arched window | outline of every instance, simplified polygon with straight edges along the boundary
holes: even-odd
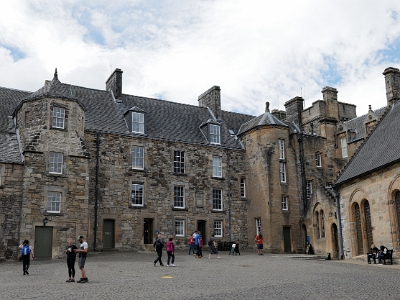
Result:
[[[355,225],[357,237],[357,251],[356,255],[359,255],[364,253],[363,245],[362,232],[361,220],[360,209],[358,203],[355,203],[354,208],[355,221]]]
[[[321,233],[321,238],[324,238],[325,236],[325,227],[324,212],[322,209],[320,212],[320,217],[321,225],[320,224],[321,231],[320,229]]]
[[[317,210],[315,213],[315,219],[316,233],[316,237],[319,238],[320,238],[320,227],[319,214]]]
[[[366,200],[364,203],[364,208],[365,226],[367,242],[367,249],[369,249],[370,245],[374,244],[373,243],[372,227],[371,222],[371,215],[369,202]]]

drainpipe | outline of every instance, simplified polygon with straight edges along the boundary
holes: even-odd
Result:
[[[228,189],[227,187],[228,199],[228,222],[229,238],[229,242],[233,241],[232,240],[231,220],[231,204],[230,185],[230,161],[229,150],[226,150],[227,156],[227,177],[228,177],[227,181]]]
[[[97,133],[96,140],[96,169],[95,188],[95,197],[94,216],[94,251],[96,251],[97,231],[97,226],[98,208],[99,188],[99,179],[98,181],[99,175],[99,167],[100,147],[100,137],[99,133]]]

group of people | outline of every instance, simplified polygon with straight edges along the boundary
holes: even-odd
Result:
[[[188,255],[190,255],[192,251],[195,258],[202,258],[203,256],[202,247],[203,249],[203,239],[200,231],[195,231],[189,238],[189,251]],[[216,255],[218,259],[221,258],[218,254],[218,251],[215,239],[215,235],[213,233],[212,235],[208,242],[209,250],[209,254],[208,258],[210,259],[212,255]]]
[[[373,261],[375,265],[376,263],[376,258],[378,258],[378,264],[382,264],[382,260],[387,252],[389,250],[383,245],[381,245],[379,250],[373,243],[371,246],[371,251],[372,252],[368,253],[367,261],[368,259],[368,264],[371,264],[371,258]]]
[[[79,283],[84,283],[89,282],[84,268],[87,254],[88,250],[88,245],[83,236],[79,236],[80,247],[79,248],[73,243],[73,239],[69,237],[65,252],[67,256],[67,263],[69,279],[65,282],[75,282],[75,264],[76,258],[76,253],[79,253],[78,265],[81,271],[81,279],[76,282]],[[29,275],[30,258],[34,259],[34,253],[31,245],[30,245],[28,240],[24,240],[24,241],[19,247],[21,250],[21,254],[20,259],[23,263],[23,275]]]
[[[164,245],[161,233],[160,235],[159,233],[153,245],[157,254],[157,257],[155,261],[152,261],[155,267],[158,261],[161,267],[165,265],[162,262],[162,253],[164,246]],[[175,267],[174,260],[175,262],[175,246],[173,242],[173,237],[170,236],[166,244],[166,249],[168,258],[167,259],[167,266],[170,267]]]

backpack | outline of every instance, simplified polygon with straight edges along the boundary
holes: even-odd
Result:
[[[30,249],[28,245],[24,245],[26,246],[23,246],[21,251],[22,253],[22,255],[29,255],[30,253]]]
[[[213,246],[213,242],[211,238],[208,242],[208,246],[211,246],[209,247]]]

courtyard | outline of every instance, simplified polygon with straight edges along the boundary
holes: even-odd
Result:
[[[153,267],[153,261],[157,256],[152,252],[121,252],[89,253],[85,267],[89,283],[65,283],[68,278],[66,260],[31,260],[30,275],[22,276],[22,262],[9,261],[0,263],[0,299],[7,299],[211,299],[374,299],[400,299],[399,265],[370,265],[361,261],[341,261],[316,259],[303,255],[266,254],[259,256],[254,252],[247,251],[237,255],[228,255],[228,252],[220,252],[221,259],[214,258],[208,259],[208,255],[198,260],[185,252],[176,252],[175,267]],[[80,279],[80,272],[76,264],[76,279]],[[167,257],[164,251],[163,262],[166,266]]]

